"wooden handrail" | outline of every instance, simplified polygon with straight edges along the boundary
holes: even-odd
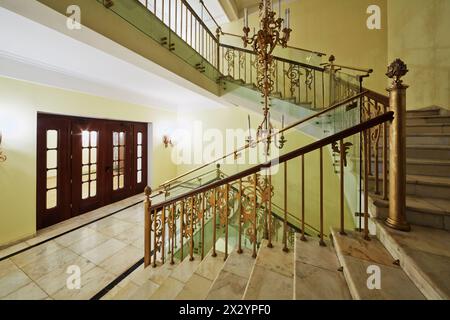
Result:
[[[312,115],[302,119],[289,125],[277,132],[270,135],[269,138],[272,138],[290,129],[300,125],[312,119],[335,109],[356,99],[363,96],[367,92],[362,92],[358,94],[337,103],[330,107]],[[208,163],[188,171],[187,172],[165,182],[160,185],[161,188],[177,180],[204,168],[219,161],[223,160],[244,150],[248,148],[252,145],[257,144],[268,138],[261,138],[250,144],[248,143],[242,147],[237,149],[232,152],[227,154]]]
[[[394,120],[394,113],[390,111],[381,115],[335,134],[290,152],[284,155],[280,156],[276,162],[270,161],[262,163],[233,175],[227,177],[219,181],[201,187],[152,206],[150,210],[156,210],[163,207],[166,207],[181,200],[207,191],[221,186],[259,172],[263,169],[271,167],[288,161],[321,148],[335,142],[366,130],[386,122]]]

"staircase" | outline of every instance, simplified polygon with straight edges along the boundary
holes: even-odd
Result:
[[[407,111],[407,118],[407,198],[406,202],[407,210],[407,219],[411,224],[450,231],[450,117],[441,108],[433,107],[422,110]],[[371,197],[371,212],[373,217],[381,219],[386,217],[389,203],[372,193]]]

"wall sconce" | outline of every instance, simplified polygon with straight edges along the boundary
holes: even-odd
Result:
[[[173,147],[173,143],[171,139],[168,135],[164,135],[163,138],[163,143],[166,149],[167,148],[170,146]]]
[[[2,137],[2,133],[0,130],[0,162],[5,162],[7,158],[5,154],[4,156],[2,149],[1,151]]]

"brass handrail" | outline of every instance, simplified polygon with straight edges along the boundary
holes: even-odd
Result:
[[[185,198],[193,196],[221,186],[232,182],[259,172],[263,169],[269,168],[275,165],[278,165],[326,146],[355,134],[360,133],[374,127],[394,119],[394,112],[388,111],[376,117],[332,135],[290,152],[279,157],[275,164],[271,160],[257,165],[233,175],[224,178],[218,181],[198,188],[160,203],[151,206],[150,210],[154,210],[162,207],[166,207]]]
[[[318,66],[309,65],[305,63],[300,62],[276,56],[273,56],[274,60],[277,60],[283,62],[300,66],[318,71],[322,71],[320,72],[326,71],[326,69]],[[256,53],[252,50],[236,47],[231,45],[219,43],[220,47],[222,47],[233,50],[245,52],[250,54],[254,54]]]
[[[328,54],[324,53],[307,49],[296,47],[288,45],[287,46],[287,47],[292,49],[305,52],[314,54],[320,57],[325,56]],[[234,37],[242,38],[242,36],[233,33],[225,32],[221,31],[221,35],[233,36]]]
[[[164,182],[158,188],[163,188],[168,185],[174,181],[184,177],[217,162],[221,161],[246,149],[255,144],[257,144],[268,138],[261,138],[254,142],[245,144],[244,146],[234,150],[234,151],[216,159],[198,167],[190,170],[185,173]],[[312,115],[295,122],[289,125],[268,137],[271,138],[286,131],[310,120],[323,114],[333,110],[343,105],[363,96],[367,91],[365,91],[337,103],[330,107]]]

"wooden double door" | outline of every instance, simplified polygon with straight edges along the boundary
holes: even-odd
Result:
[[[40,229],[142,192],[147,184],[147,166],[148,162],[147,143],[147,123],[141,123],[72,117],[44,114],[38,114],[37,139],[37,228]]]

